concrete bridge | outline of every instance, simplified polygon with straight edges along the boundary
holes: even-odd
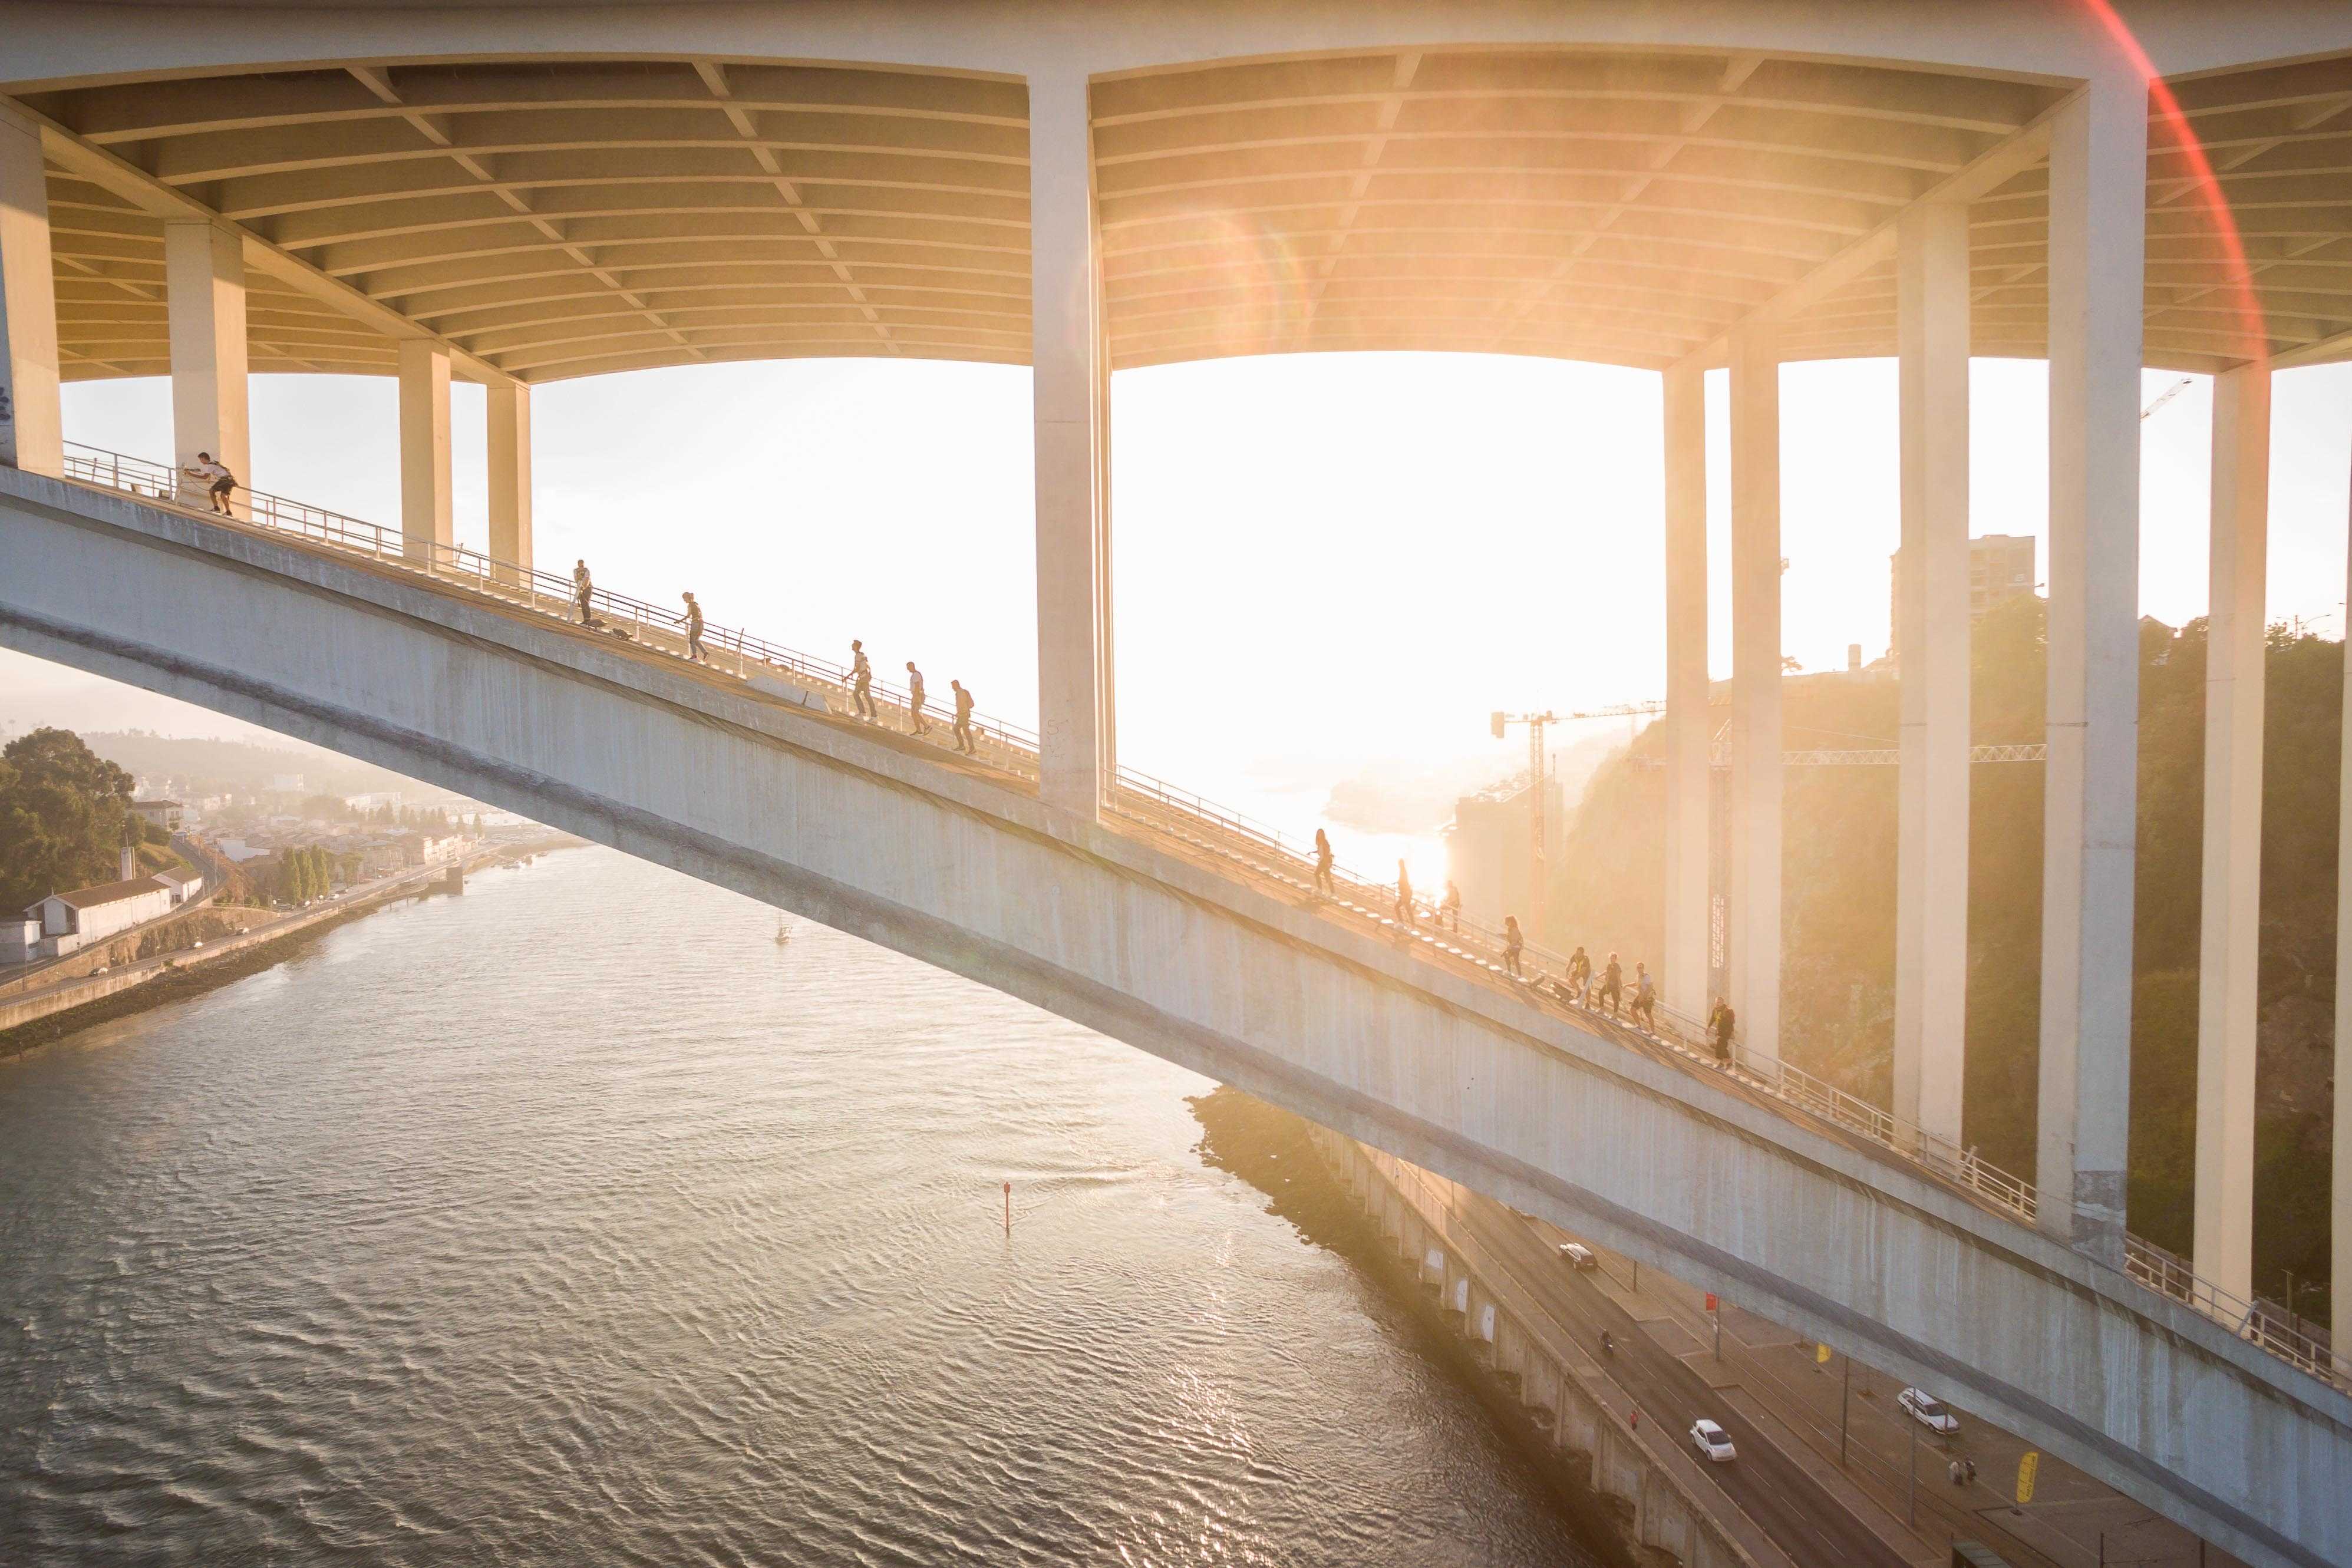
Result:
[[[1603,1240],[1891,1372],[1926,1382],[2252,1562],[2317,1564],[2352,1555],[2352,1400],[2215,1322],[2046,1237],[1919,1166],[1550,1010],[1420,944],[1347,924],[1293,891],[1235,875],[1179,834],[1056,809],[1023,778],[758,691],[738,677],[573,626],[468,584],[82,485],[0,468],[0,643],[156,690],[453,788],[971,977]]]
[[[1711,1283],[1889,1370],[1912,1370],[2253,1562],[2352,1562],[2352,1414],[2332,1375],[2352,1334],[2342,1262],[2332,1343],[2272,1335],[2252,1276],[2269,398],[2273,370],[2352,358],[2352,11],[2326,0],[2226,8],[2184,0],[1729,0],[1709,6],[1485,0],[653,5],[92,6],[10,5],[0,79],[0,632],[15,646],[181,695],[490,799],[982,978]],[[1107,434],[1113,371],[1222,355],[1368,349],[1549,354],[1657,371],[1665,450],[1666,1001],[1697,1011],[1709,963],[1706,374],[1728,371],[1733,652],[1727,978],[1753,1072],[1711,1081],[1637,1040],[1548,1009],[1474,962],[1318,907],[1181,811],[1136,810],[1115,757]],[[746,358],[848,354],[1029,363],[1034,374],[1039,743],[962,763],[531,613],[530,388],[572,375]],[[1781,925],[1779,366],[1866,353],[1901,362],[1903,727],[1894,1100],[1869,1138],[1777,1100]],[[1904,1155],[1960,1144],[1968,950],[1969,355],[2046,356],[2051,370],[2048,733],[2037,1181],[2004,1208],[1974,1176]],[[2126,1231],[2137,737],[2139,377],[2149,364],[2216,376],[2194,1259],[2150,1263]],[[65,484],[62,380],[169,373],[177,461],[210,451],[248,482],[251,370],[397,375],[404,483],[392,561],[354,557],[346,521],[283,507],[262,520],[342,542],[326,549]],[[455,581],[447,391],[453,375],[488,387],[490,558]],[[2339,994],[2334,1256],[2352,1260],[2352,986]],[[2338,961],[2352,975],[2352,830],[2346,832]]]

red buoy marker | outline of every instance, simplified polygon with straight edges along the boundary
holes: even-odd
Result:
[[[1010,1229],[1010,1204],[1011,1184],[1007,1179],[1003,1185],[1004,1206],[1004,1228],[1008,1236]]]

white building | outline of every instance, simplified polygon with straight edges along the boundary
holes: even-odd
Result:
[[[184,810],[182,802],[174,800],[134,800],[132,809],[142,820],[164,828],[168,831],[177,831],[181,825]]]
[[[164,884],[170,892],[172,907],[179,907],[201,896],[205,885],[205,879],[201,873],[189,868],[174,866],[156,873],[155,880]]]
[[[37,957],[61,956],[168,913],[174,904],[171,886],[155,876],[143,876],[47,896],[25,910],[26,919],[38,922]]]
[[[19,964],[29,962],[37,956],[41,931],[40,920],[30,915],[0,920],[0,963]]]

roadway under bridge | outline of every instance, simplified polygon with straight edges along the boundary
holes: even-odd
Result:
[[[744,679],[531,612],[479,585],[71,482],[0,467],[0,644],[189,701],[450,787],[968,977],[1251,1092],[1727,1295],[1874,1365],[1929,1384],[2252,1563],[2305,1565],[2352,1562],[2352,1397],[1910,1163],[1548,1009],[1420,943],[1348,923],[1290,887],[1239,876],[1179,834],[1051,806],[1027,778],[757,690]]]

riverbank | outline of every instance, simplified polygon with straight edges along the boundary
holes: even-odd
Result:
[[[400,902],[441,891],[448,884],[449,871],[426,869],[384,879],[330,904],[278,917],[237,934],[208,940],[205,945],[58,983],[0,1001],[0,1060],[22,1054],[83,1029],[203,994],[287,961],[329,931]],[[460,878],[495,865],[512,864],[583,842],[568,834],[550,833],[547,837],[479,851],[457,869]]]
[[[1413,1349],[1477,1402],[1507,1441],[1528,1490],[1549,1497],[1587,1552],[1589,1568],[1649,1568],[1675,1559],[1641,1546],[1634,1537],[1633,1510],[1621,1500],[1594,1490],[1584,1477],[1559,1463],[1551,1431],[1479,1352],[1480,1343],[1464,1336],[1459,1319],[1404,1261],[1362,1206],[1325,1164],[1310,1123],[1236,1090],[1222,1085],[1188,1102],[1203,1133],[1196,1152],[1206,1166],[1229,1172],[1266,1195],[1270,1212],[1294,1225],[1306,1243],[1331,1251],[1377,1282],[1412,1327]]]

